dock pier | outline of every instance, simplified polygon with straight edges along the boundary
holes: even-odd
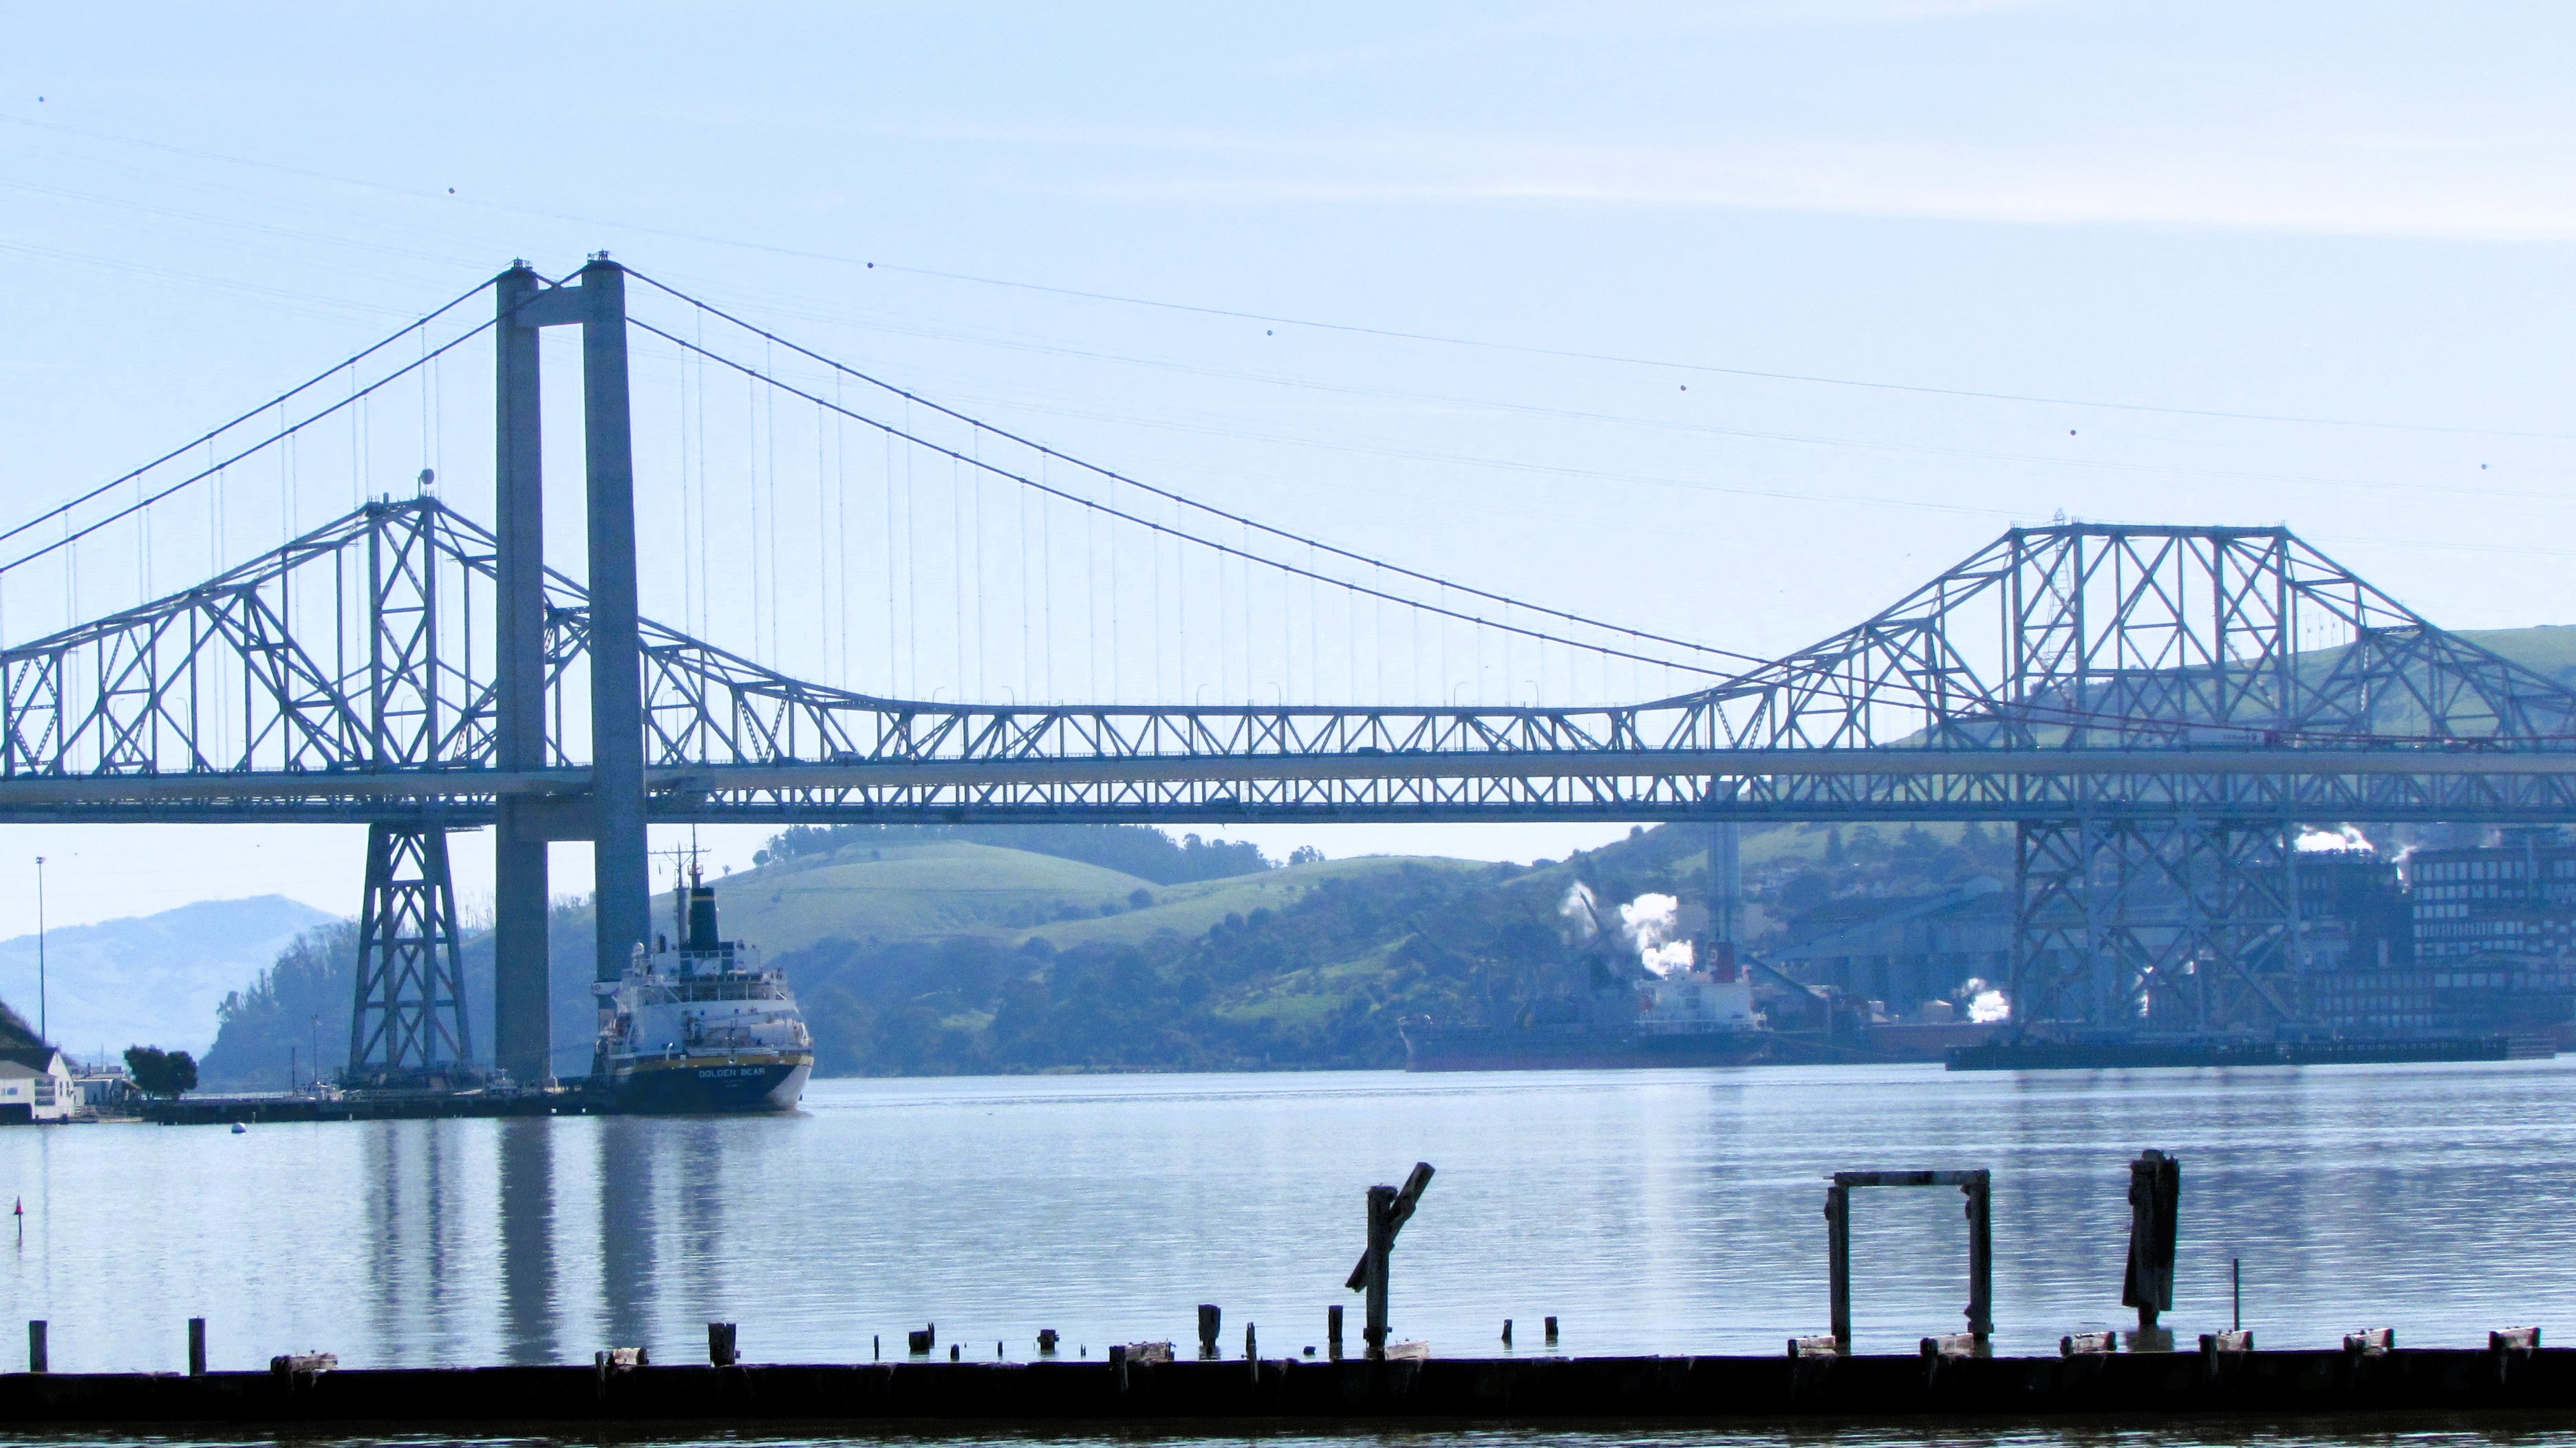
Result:
[[[1485,1423],[1525,1420],[1842,1421],[1869,1419],[2033,1420],[2115,1416],[2128,1423],[2217,1415],[2299,1418],[2413,1413],[2562,1413],[2576,1408],[2576,1349],[2404,1349],[2369,1355],[2334,1350],[2008,1357],[1905,1355],[1834,1357],[1743,1356],[1297,1360],[974,1363],[936,1361],[834,1365],[556,1366],[154,1374],[0,1374],[0,1422],[20,1429],[202,1423],[227,1425],[763,1422],[855,1426],[952,1423],[1117,1425],[1188,1420],[1283,1423],[1382,1419]]]

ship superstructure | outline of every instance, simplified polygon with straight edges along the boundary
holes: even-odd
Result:
[[[648,1113],[787,1111],[796,1108],[813,1065],[811,1039],[783,971],[764,966],[752,945],[720,939],[715,895],[691,860],[684,884],[674,889],[676,936],[657,936],[650,946],[639,945],[620,980],[594,985],[601,1013],[592,1080],[615,1097],[617,1110]]]

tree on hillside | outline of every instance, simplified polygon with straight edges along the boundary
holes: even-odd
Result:
[[[16,1049],[33,1048],[40,1044],[32,1027],[13,1008],[0,1001],[0,1049]]]
[[[198,1085],[197,1063],[191,1054],[184,1050],[167,1052],[155,1047],[131,1046],[123,1053],[128,1073],[138,1089],[152,1097],[176,1097]]]

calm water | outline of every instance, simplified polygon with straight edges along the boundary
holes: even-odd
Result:
[[[1195,1303],[1222,1304],[1230,1353],[1251,1319],[1267,1356],[1321,1342],[1326,1304],[1359,1301],[1338,1289],[1359,1248],[1363,1189],[1427,1158],[1440,1173],[1395,1255],[1394,1323],[1446,1355],[1494,1351],[1507,1316],[1526,1352],[1555,1313],[1568,1352],[1777,1352],[1784,1336],[1825,1329],[1823,1175],[1839,1167],[1988,1166],[1995,1170],[1996,1320],[2003,1351],[2048,1351],[2067,1330],[2117,1325],[2127,1159],[2152,1144],[2184,1160],[2183,1259],[2174,1324],[2184,1334],[2227,1324],[2229,1257],[2244,1259],[2244,1318],[2266,1346],[2328,1345],[2351,1326],[2395,1325],[2402,1341],[2471,1343],[2491,1327],[2539,1322],[2553,1338],[2576,1328],[2576,1058],[2555,1063],[1957,1077],[1921,1067],[1411,1076],[1390,1073],[816,1082],[801,1115],[772,1119],[591,1119],[334,1124],[223,1129],[111,1126],[0,1131],[0,1194],[25,1200],[24,1238],[6,1249],[0,1321],[49,1318],[57,1370],[179,1369],[187,1316],[206,1315],[216,1367],[253,1368],[281,1350],[333,1349],[348,1366],[586,1361],[595,1347],[641,1343],[676,1361],[703,1352],[705,1320],[735,1320],[750,1361],[850,1360],[928,1320],[974,1356],[1028,1356],[1041,1326],[1097,1357],[1110,1341],[1193,1338]],[[1855,1211],[1857,1329],[1863,1350],[1897,1351],[1962,1321],[1965,1230],[1956,1191],[1864,1192]]]

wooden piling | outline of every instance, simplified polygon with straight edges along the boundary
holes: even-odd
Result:
[[[1502,1344],[1507,1347],[1511,1346],[1513,1341],[1513,1319],[1506,1318],[1503,1322],[1500,1337]]]
[[[1055,1356],[1060,1339],[1058,1332],[1053,1328],[1039,1330],[1036,1341],[1040,1356]]]
[[[1197,1307],[1197,1321],[1199,1345],[1199,1356],[1201,1360],[1214,1360],[1218,1355],[1217,1339],[1221,1328],[1222,1313],[1218,1305],[1202,1303]]]
[[[1344,1310],[1341,1304],[1333,1304],[1328,1307],[1327,1336],[1328,1356],[1331,1361],[1340,1362],[1344,1357],[1344,1345],[1343,1326]]]
[[[734,1366],[737,1360],[736,1347],[736,1324],[729,1322],[709,1322],[706,1324],[709,1362],[711,1366],[722,1368]]]
[[[1551,1315],[1544,1318],[1544,1340],[1546,1345],[1553,1346],[1558,1343],[1559,1335],[1558,1318]]]
[[[1365,1323],[1363,1333],[1366,1358],[1375,1362],[1384,1360],[1388,1329],[1388,1265],[1394,1234],[1394,1211],[1398,1188],[1378,1184],[1367,1190],[1367,1242],[1365,1259]]]
[[[49,1372],[48,1340],[48,1323],[44,1320],[31,1320],[28,1325],[29,1369],[30,1374],[43,1374]]]
[[[207,1371],[206,1332],[206,1318],[192,1317],[187,1322],[187,1372],[190,1377],[203,1377]]]
[[[1829,1333],[1836,1340],[1838,1352],[1848,1354],[1851,1346],[1851,1276],[1849,1222],[1850,1188],[1838,1181],[1829,1185],[1825,1213],[1828,1226],[1829,1268]]]
[[[1960,1185],[1966,1199],[1965,1211],[1970,1227],[1970,1301],[1966,1312],[1969,1332],[1982,1341],[1992,1336],[1992,1284],[1991,1177],[1986,1169],[1977,1169]]]
[[[2122,1304],[2136,1308],[2139,1337],[2153,1341],[2161,1312],[2171,1310],[2176,1249],[2180,1164],[2160,1150],[2149,1148],[2132,1162],[2128,1199],[2132,1209],[2127,1266],[2124,1276]]]

